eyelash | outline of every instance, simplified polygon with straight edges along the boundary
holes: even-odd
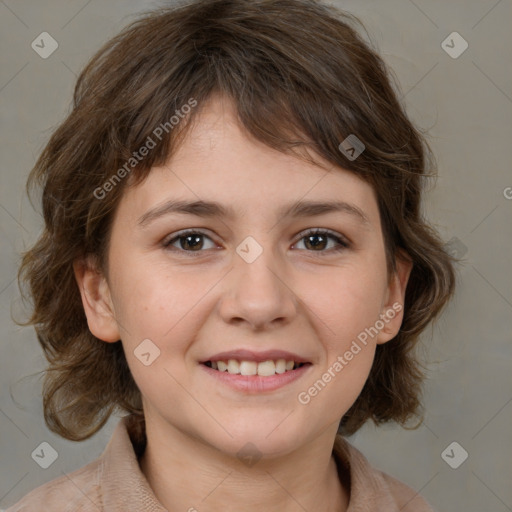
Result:
[[[308,236],[321,235],[326,235],[330,238],[335,240],[338,245],[338,247],[328,250],[315,251],[304,249],[308,252],[315,253],[329,253],[327,254],[337,253],[350,248],[351,244],[345,238],[340,236],[331,230],[319,228],[311,229],[300,234],[301,235],[297,243],[299,242]],[[174,237],[163,243],[164,249],[174,252],[179,252],[187,254],[187,257],[195,257],[206,250],[192,251],[187,251],[183,249],[172,247],[172,244],[181,239],[193,234],[197,235],[201,235],[211,239],[212,238],[205,233],[196,229],[189,229],[177,233]]]

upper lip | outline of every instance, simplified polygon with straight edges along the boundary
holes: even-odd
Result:
[[[279,359],[283,359],[287,361],[294,361],[298,363],[306,363],[310,361],[296,354],[287,351],[279,350],[270,350],[257,352],[250,350],[240,349],[238,350],[234,350],[217,353],[199,362],[201,363],[221,361],[226,361],[232,359],[240,361],[247,361],[262,362],[270,360],[275,361]]]

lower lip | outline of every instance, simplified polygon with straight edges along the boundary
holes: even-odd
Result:
[[[230,374],[226,371],[222,372],[213,369],[201,363],[200,367],[210,375],[215,378],[236,390],[251,393],[259,393],[269,391],[273,391],[283,387],[297,380],[307,373],[312,366],[311,364],[306,364],[294,370],[288,371],[282,374],[276,374],[273,376],[264,377],[256,375],[247,376],[236,374]]]

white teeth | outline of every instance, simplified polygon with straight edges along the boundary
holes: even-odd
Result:
[[[211,362],[211,367],[221,372],[227,372],[230,374],[239,374],[247,376],[255,375],[262,376],[272,376],[276,374],[281,374],[294,369],[296,363],[292,360],[287,362],[285,359],[279,359],[275,361],[269,360],[259,363],[252,361],[238,361],[230,358],[228,361],[221,361]]]
[[[275,366],[275,370],[277,374],[281,374],[285,372],[286,370],[286,360],[282,359],[278,359],[280,360],[277,360]]]
[[[233,374],[239,374],[240,372],[240,365],[238,361],[231,359],[228,361],[227,369],[228,373]]]
[[[238,372],[242,375],[256,375],[257,373],[257,368],[258,364],[256,362],[250,361],[241,361],[240,364],[240,372]]]
[[[276,372],[276,366],[274,362],[275,361],[269,360],[271,361],[260,362],[258,365],[257,371],[258,375],[263,376],[270,376],[275,374]]]

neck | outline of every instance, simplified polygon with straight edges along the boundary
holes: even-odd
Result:
[[[347,512],[350,491],[346,487],[347,479],[343,476],[341,484],[335,460],[332,455],[332,448],[336,432],[327,432],[298,450],[283,457],[260,460],[250,466],[207,445],[167,424],[162,428],[157,428],[153,422],[147,422],[146,427],[147,447],[139,461],[141,469],[159,501],[168,510],[223,512],[227,510],[296,512],[306,510],[321,510],[327,512]]]

